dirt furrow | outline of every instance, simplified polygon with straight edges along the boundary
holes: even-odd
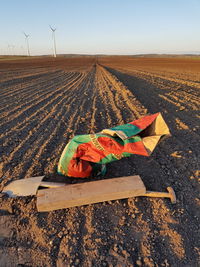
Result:
[[[23,96],[20,93],[17,100],[15,101],[16,105],[12,108],[11,109],[5,108],[8,110],[10,110],[10,112],[7,111],[2,113],[3,114],[2,116],[4,119],[3,121],[5,121],[5,116],[8,118],[13,114],[17,114],[20,112],[26,111],[27,107],[31,107],[32,106],[36,103],[46,98],[47,97],[57,89],[62,88],[65,84],[66,83],[71,83],[75,82],[72,80],[77,79],[79,79],[79,74],[77,73],[71,73],[68,75],[66,74],[53,79],[53,80],[49,87],[49,85],[42,86],[42,88],[39,92],[39,90],[34,90],[36,91],[32,94],[28,93],[27,97]],[[23,98],[23,104],[21,103],[22,101]],[[37,87],[38,89],[38,84]]]
[[[64,93],[64,92],[66,85],[67,84],[63,84],[55,90],[54,87],[56,85],[52,85],[51,89],[44,94],[46,96],[44,97],[40,97],[39,95],[38,100],[36,97],[36,100],[32,101],[30,105],[25,105],[24,109],[21,110],[17,112],[9,122],[4,122],[6,123],[1,124],[1,128],[0,133],[4,135],[5,133],[4,126],[5,124],[6,130],[7,133],[11,128],[12,130],[13,124],[16,128],[16,125],[19,126],[18,123],[19,122],[21,123],[27,116],[31,117],[32,113],[34,116],[35,109],[38,110],[43,109],[43,105],[44,106],[52,101],[55,102],[57,98],[58,99],[61,98]],[[74,77],[72,80],[72,82],[76,82],[79,81],[79,77]],[[74,78],[76,80],[74,81],[73,80]],[[71,83],[71,82],[70,80],[69,83]]]
[[[83,81],[77,87],[77,85],[68,93],[64,103],[69,107],[66,109],[64,114],[60,114],[59,118],[57,113],[55,120],[59,121],[57,122],[57,126],[53,132],[50,136],[44,143],[37,153],[38,160],[29,168],[29,176],[34,168],[41,169],[45,169],[45,166],[48,172],[52,172],[58,162],[58,160],[63,148],[66,144],[65,138],[71,136],[71,128],[73,127],[75,133],[80,134],[80,127],[83,127],[82,122],[84,122],[86,118],[85,114],[87,114],[87,110],[90,105],[85,97],[85,93],[87,93],[88,83],[90,84],[91,76],[95,76],[93,73],[89,73]],[[53,158],[49,157],[48,160],[43,159],[42,156],[45,150],[45,153],[50,155],[53,154]],[[49,160],[51,163],[51,167],[47,165]],[[76,107],[74,110],[74,106]]]
[[[44,123],[47,118],[47,117],[51,116],[52,111],[56,114],[57,110],[57,107],[61,108],[64,107],[64,103],[66,105],[72,104],[75,99],[73,100],[74,95],[73,94],[73,88],[77,86],[78,85],[76,79],[74,79],[74,84],[70,85],[66,84],[62,87],[65,89],[61,95],[65,97],[58,96],[60,95],[55,94],[54,98],[45,105],[40,108],[40,110],[36,110],[36,113],[32,114],[34,115],[29,118],[33,117],[31,121],[30,120],[30,125],[31,127],[28,132],[32,133],[32,128],[40,131],[40,128]],[[15,128],[11,130],[11,132],[8,136],[9,138],[13,137],[12,132],[16,133],[16,134],[21,136],[22,133],[23,135],[23,131],[27,129],[28,124],[26,123],[28,122],[20,122],[25,125],[19,125],[15,126]],[[83,77],[79,78],[79,84],[81,84],[83,79]],[[49,108],[50,114],[49,112],[44,112],[44,108],[47,111],[47,107]],[[38,125],[38,116],[40,116],[40,122]],[[72,99],[70,99],[70,94],[72,95]],[[9,144],[9,139],[7,139],[8,141],[8,146]],[[5,136],[1,137],[5,139]],[[6,146],[6,141],[4,141],[4,142]],[[53,108],[52,107],[52,103],[53,105],[54,103]],[[67,98],[67,102],[66,104],[66,100]],[[23,141],[27,138],[23,139]],[[68,94],[65,93],[69,92],[68,93]],[[18,130],[18,131],[15,130],[19,129]]]
[[[9,157],[6,161],[9,163],[3,167],[5,171],[8,167],[9,169],[10,163],[15,159],[19,159],[12,162],[12,175],[16,173],[16,177],[21,174],[17,174],[18,170],[28,169],[27,175],[32,176],[34,173],[34,169],[45,168],[45,163],[48,163],[46,159],[42,159],[42,154],[47,151],[46,146],[51,147],[50,152],[51,154],[53,149],[57,147],[57,151],[60,152],[59,147],[56,142],[51,141],[56,137],[57,141],[59,136],[64,131],[68,132],[68,127],[65,126],[72,126],[66,122],[63,125],[63,120],[66,121],[70,114],[70,109],[74,104],[76,105],[80,104],[81,108],[77,108],[77,112],[73,112],[75,116],[75,122],[74,119],[71,123],[74,127],[75,131],[75,125],[79,125],[81,121],[81,116],[77,114],[82,114],[82,110],[84,109],[85,101],[84,96],[85,84],[88,78],[85,80],[80,79],[79,84],[82,89],[81,91],[77,90],[77,94],[80,94],[81,98],[79,99],[76,98],[76,89],[80,88],[78,87],[76,82],[74,85],[74,89],[66,86],[67,90],[63,93],[64,97],[60,98],[60,100],[54,107],[48,115],[44,117],[45,118],[39,122],[41,123],[29,131],[27,136],[10,154],[7,150]],[[38,139],[37,132],[43,133],[50,132],[49,138],[46,141],[41,134]],[[27,150],[23,158],[20,159],[21,151]],[[26,164],[26,167],[22,166],[24,165],[20,163],[20,160]],[[34,159],[29,161],[29,165],[27,165],[27,159]],[[54,128],[55,120],[57,123],[56,128]],[[5,176],[9,177],[11,174],[7,173]],[[23,171],[22,176],[26,175]],[[58,160],[59,155],[56,154]],[[52,146],[52,142],[55,144]],[[6,179],[3,180],[6,182]],[[67,108],[64,107],[67,106]],[[51,119],[54,118],[54,120]]]
[[[64,126],[60,127],[59,135],[55,138],[57,138],[57,143],[55,142],[53,147],[49,145],[52,149],[51,152],[53,155],[51,163],[51,166],[56,166],[63,149],[71,137],[72,138],[75,134],[83,134],[90,133],[91,126],[90,121],[91,112],[92,104],[94,96],[93,84],[95,72],[94,69],[89,72],[84,81],[71,91],[71,93],[68,97],[67,100],[69,104],[67,106],[66,111],[61,120]],[[48,171],[49,169],[48,165],[47,167]]]
[[[181,121],[187,125],[190,125],[191,129],[194,131],[190,133],[196,135],[196,132],[198,135],[198,119],[193,115],[197,113],[194,109],[194,111],[190,110],[184,110],[184,107],[179,109],[179,110],[178,114],[177,111],[178,107],[183,107],[178,103],[180,102],[176,102],[170,103],[171,102],[165,100],[163,94],[162,90],[158,87],[151,84],[137,77],[128,75],[128,74],[123,73],[123,74],[117,71],[113,71],[113,73],[127,85],[130,90],[134,92],[135,96],[137,97],[140,102],[143,102],[145,97],[145,104],[147,108],[151,106],[153,111],[163,110],[166,114],[169,109],[170,115],[173,110],[172,117],[178,117]],[[140,89],[141,90],[135,90],[135,88],[139,83]],[[150,102],[148,96],[151,96],[151,100]],[[153,104],[156,103],[156,105]],[[126,82],[125,80],[126,77]],[[145,94],[146,91],[146,96]]]
[[[45,71],[44,73],[32,74],[32,75],[30,74],[27,78],[26,76],[21,78],[12,79],[8,81],[2,82],[0,86],[1,92],[0,96],[6,96],[8,93],[8,89],[9,91],[12,87],[13,93],[17,92],[23,88],[24,86],[27,87],[27,85],[30,85],[30,87],[32,82],[33,84],[36,80],[38,83],[41,79],[44,83],[44,79],[46,78],[49,79],[49,75],[58,75],[56,74],[60,72],[59,70],[54,70],[50,71]],[[13,87],[14,84],[14,89]]]
[[[52,109],[52,103],[55,103],[55,99],[52,99],[52,100],[35,112],[29,117],[29,121],[23,121],[13,128],[12,129],[10,132],[5,134],[5,136],[2,136],[2,143],[4,139],[5,148],[6,146],[11,152],[12,150],[12,145],[9,140],[10,140],[10,138],[14,140],[15,138],[18,139],[19,135],[21,140],[22,137],[23,138],[23,142],[26,138],[24,137],[30,133],[35,127],[39,127],[41,124],[40,122],[38,125],[38,116],[40,119],[40,121],[43,121],[49,113],[52,110],[56,111],[56,107],[55,105]],[[69,86],[71,87],[66,86],[68,90],[70,90],[74,87]],[[62,98],[58,98],[58,100],[60,99]],[[13,146],[15,143],[14,141]]]
[[[104,78],[103,73],[101,68],[99,71],[98,69],[97,76],[99,77],[100,81],[98,85],[99,87],[97,89],[101,95],[101,100],[102,98],[103,105],[106,111],[106,115],[107,121],[108,126],[106,127],[111,127],[111,123],[114,121],[119,124],[119,123],[123,123],[123,120],[121,112],[118,109],[114,100],[114,93],[115,89],[111,90],[109,86],[111,85],[109,84],[108,84]]]
[[[4,97],[4,99],[9,99],[10,95],[12,95],[12,97],[16,97],[19,96],[19,92],[21,94],[28,95],[28,92],[30,95],[30,91],[33,92],[38,90],[38,88],[42,89],[44,85],[46,87],[49,83],[51,84],[54,80],[59,78],[60,75],[61,79],[64,73],[63,71],[56,71],[50,73],[44,77],[42,76],[37,78],[33,78],[31,82],[27,81],[22,82],[17,85],[13,88],[12,84],[10,87],[6,87],[6,93],[5,91],[3,95],[2,93],[2,97]]]
[[[121,64],[115,63],[117,64],[110,64],[108,63],[107,65],[114,69],[124,72],[124,71],[135,76],[138,76],[151,81],[152,82],[156,81],[157,82],[164,80],[166,80],[169,82],[180,83],[178,84],[186,85],[190,87],[200,88],[200,83],[199,85],[200,79],[199,72],[197,71],[195,76],[195,73],[191,74],[188,70],[188,68],[186,73],[180,74],[180,72],[177,73],[173,71],[169,72],[166,67],[162,71],[163,67],[156,70],[151,66],[146,67],[142,66],[142,69],[140,65],[136,66],[135,67],[132,61],[132,64],[125,64],[125,67]],[[192,76],[191,77],[191,78],[188,77]]]
[[[14,69],[8,70],[10,71],[6,70],[4,71],[0,70],[1,75],[0,76],[0,82],[3,83],[8,83],[12,81],[14,79],[16,79],[17,84],[18,83],[17,79],[21,80],[22,83],[24,77],[25,78],[31,76],[36,76],[40,74],[47,73],[50,71],[46,69],[48,68],[38,68],[35,70],[30,69],[26,69],[22,70],[20,67],[18,70]]]
[[[127,107],[124,108],[127,110],[131,110],[134,114],[136,119],[137,118],[141,117],[141,115],[145,115],[145,108],[139,103],[135,97],[124,85],[124,84],[119,81],[118,81],[116,76],[114,76],[110,73],[104,68],[104,72],[106,75],[111,84],[115,87],[115,89],[120,96],[123,100]],[[119,105],[119,109],[121,106],[121,102]]]
[[[199,81],[193,84],[194,83],[186,83],[183,81],[175,78],[171,79],[167,75],[165,76],[159,76],[159,74],[152,75],[151,70],[145,72],[141,70],[135,70],[132,68],[126,68],[116,67],[115,70],[117,70],[120,72],[128,74],[131,76],[138,77],[138,78],[146,81],[160,88],[161,89],[171,91],[173,88],[173,91],[180,90],[186,92],[186,93],[191,92],[192,95],[198,97],[199,95]]]
[[[37,97],[36,98],[40,98],[40,95],[43,91],[43,95],[44,94],[48,92],[48,90],[52,90],[54,89],[53,84],[60,82],[61,86],[62,85],[61,80],[66,76],[61,73],[59,76],[53,76],[52,81],[53,82],[47,82],[43,81],[39,83],[35,82],[31,87],[28,86],[22,89],[22,92],[17,92],[16,95],[12,95],[12,89],[8,94],[7,98],[3,98],[2,104],[2,108],[0,110],[1,114],[1,118],[3,117],[5,118],[9,114],[23,108],[23,106],[27,105],[28,103],[27,102],[31,103],[31,102],[35,100],[35,95]],[[14,101],[15,105],[14,106],[12,101]]]

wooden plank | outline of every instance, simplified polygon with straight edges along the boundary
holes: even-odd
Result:
[[[68,185],[53,189],[47,189],[39,190],[37,196],[37,207],[38,211],[48,211],[66,208],[84,205],[106,201],[112,200],[121,199],[142,195],[146,193],[146,189],[140,177],[141,176],[130,176],[128,177],[121,177],[110,179],[104,179],[104,180],[88,182],[77,184]]]

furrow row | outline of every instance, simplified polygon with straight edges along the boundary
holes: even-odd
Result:
[[[8,81],[9,82],[1,82],[0,85],[0,96],[5,96],[10,93],[10,89],[14,90],[13,91],[13,93],[17,92],[25,87],[26,88],[27,86],[31,86],[32,82],[34,84],[37,80],[37,82],[41,81],[39,80],[44,81],[44,79],[50,79],[52,75],[58,76],[57,75],[58,73],[62,73],[64,71],[57,70],[54,70],[50,71],[46,71],[43,73],[39,73],[35,75],[33,73],[31,76],[31,74],[27,77],[13,79]]]
[[[67,97],[65,100],[65,104],[67,107],[63,113],[57,114],[54,123],[57,121],[55,129],[51,133],[49,137],[36,152],[36,159],[33,163],[28,170],[27,175],[32,175],[37,172],[37,169],[44,170],[45,173],[53,172],[63,148],[66,144],[66,140],[71,136],[72,130],[73,127],[74,132],[78,131],[78,127],[79,127],[82,121],[82,115],[85,109],[88,104],[84,98],[84,93],[87,88],[88,81],[90,78],[90,72],[79,86],[74,87],[67,95]],[[42,157],[44,153],[49,156],[47,159]],[[78,98],[74,97],[78,94],[83,97]]]
[[[56,99],[60,99],[65,92],[66,83],[56,90],[53,90],[53,87],[52,90],[50,92],[46,93],[44,98],[39,99],[38,101],[34,102],[18,112],[18,113],[15,114],[9,122],[6,122],[1,125],[0,134],[4,136],[13,126],[16,127],[24,121],[27,117],[28,115],[29,119],[34,115],[35,111],[38,112],[41,108],[42,110],[44,106],[49,105],[54,103],[55,104]],[[70,84],[69,87],[72,86],[78,82],[79,82],[79,78],[74,77],[75,81],[69,81]]]
[[[44,99],[49,93],[53,92],[60,87],[63,87],[63,84],[67,81],[71,79],[73,83],[73,81],[74,77],[79,78],[80,73],[66,73],[53,78],[51,82],[52,83],[46,82],[43,84],[36,85],[31,88],[32,89],[28,88],[26,90],[26,95],[23,95],[23,92],[17,94],[17,97],[12,100],[12,96],[9,97],[10,103],[11,106],[13,104],[13,100],[15,100],[15,104],[14,108],[9,108],[9,105],[6,105],[5,109],[10,111],[10,113],[5,111],[2,115],[3,117],[7,116],[8,117],[13,114],[24,109],[25,109],[41,99]],[[34,93],[30,94],[30,91]],[[23,99],[23,104],[22,102]]]
[[[68,132],[68,137],[71,133],[70,128],[79,124],[80,120],[80,113],[83,111],[79,108],[73,108],[78,106],[84,105],[83,98],[76,99],[76,90],[80,91],[81,95],[85,95],[83,93],[85,88],[84,83],[86,83],[88,78],[80,82],[80,87],[76,85],[72,88],[67,90],[63,96],[57,104],[53,106],[52,110],[33,130],[29,131],[27,136],[24,139],[8,156],[6,162],[8,163],[4,167],[6,170],[8,167],[8,172],[5,173],[7,177],[12,176],[9,172],[9,167],[12,163],[12,175],[16,173],[16,175],[20,176],[24,176],[36,173],[35,169],[44,169],[45,165],[48,163],[48,159],[42,157],[42,155],[48,151],[50,156],[55,149],[54,158],[58,159],[57,153],[60,152],[59,145],[60,142],[62,147],[63,145],[64,132]],[[22,170],[19,175],[19,169]],[[24,154],[23,151],[27,151]],[[60,140],[58,139],[60,135]],[[56,139],[58,143],[55,141]]]
[[[34,67],[30,67],[30,66],[27,68],[20,68],[22,67],[17,68],[3,69],[0,70],[1,75],[0,82],[8,81],[13,79],[14,78],[19,78],[19,79],[30,76],[48,72],[54,68],[50,67],[38,67],[40,66]]]
[[[124,84],[119,81],[118,81],[116,76],[114,76],[104,68],[103,71],[107,78],[109,82],[109,83],[113,85],[117,93],[124,103],[125,106],[122,107],[126,109],[127,110],[129,110],[134,114],[135,118],[138,118],[146,113],[145,109],[142,105],[130,91],[124,85]],[[122,108],[121,103],[119,105],[120,108]]]

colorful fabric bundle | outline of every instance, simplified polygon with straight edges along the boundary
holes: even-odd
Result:
[[[95,134],[81,135],[75,136],[66,146],[59,161],[58,168],[58,173],[63,175],[75,177],[86,177],[90,176],[95,168],[96,164],[106,164],[120,159],[124,157],[128,157],[134,154],[148,156],[151,154],[162,137],[170,134],[169,129],[162,116],[159,112],[155,114],[146,116],[130,123],[103,130],[99,133]]]

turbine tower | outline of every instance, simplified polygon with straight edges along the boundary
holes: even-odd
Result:
[[[29,36],[29,35],[24,32],[22,33],[25,35],[25,39],[27,46],[27,55],[30,56],[29,42],[28,40]]]
[[[49,26],[52,32],[53,45],[54,49],[53,52],[54,50],[53,55],[55,58],[56,56],[56,47],[55,34],[56,28],[52,28],[49,24]]]

